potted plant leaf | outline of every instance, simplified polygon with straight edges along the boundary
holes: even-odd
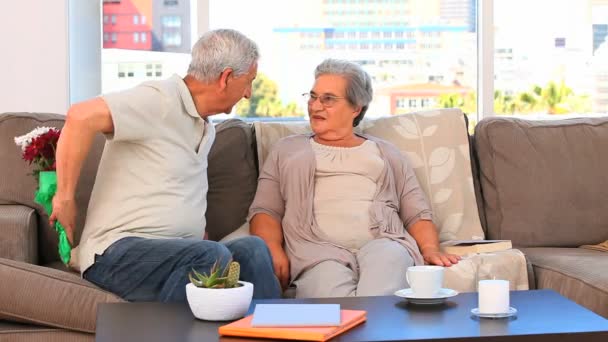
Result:
[[[208,274],[204,272],[200,273],[193,269],[188,275],[190,282],[186,286],[186,294],[189,305],[195,317],[204,320],[218,321],[231,320],[243,317],[247,312],[251,302],[253,294],[253,284],[239,280],[240,272],[240,266],[238,262],[230,261],[223,270],[218,260],[216,261]]]

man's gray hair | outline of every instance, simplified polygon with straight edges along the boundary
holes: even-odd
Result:
[[[356,63],[344,60],[332,59],[327,59],[318,65],[315,71],[315,79],[322,75],[329,74],[342,76],[347,80],[346,93],[346,100],[352,105],[362,108],[360,114],[354,119],[353,126],[356,127],[363,118],[373,97],[373,93],[371,77]]]
[[[231,68],[236,76],[240,76],[246,74],[252,65],[258,61],[259,57],[259,52],[257,44],[252,40],[236,30],[228,29],[220,29],[210,31],[201,36],[192,49],[192,59],[188,69],[187,73],[199,81],[206,83],[216,80],[226,68]]]

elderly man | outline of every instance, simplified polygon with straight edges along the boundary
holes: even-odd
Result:
[[[264,242],[258,237],[247,237],[224,244],[204,239],[207,181],[207,157],[215,136],[214,126],[207,121],[210,115],[231,112],[233,106],[242,98],[250,98],[252,82],[257,75],[258,48],[255,42],[235,30],[215,30],[204,34],[192,48],[192,58],[187,74],[183,79],[176,75],[166,80],[147,82],[128,90],[104,95],[72,106],[67,113],[67,119],[58,144],[57,155],[58,190],[53,200],[52,224],[57,220],[65,227],[69,239],[73,241],[74,224],[77,211],[74,195],[81,167],[96,133],[101,132],[107,139],[89,204],[86,221],[80,245],[77,249],[80,269],[84,278],[130,301],[186,301],[185,286],[188,282],[188,273],[193,269],[207,273],[217,259],[224,266],[231,258],[240,263],[242,280],[254,283],[254,298],[280,297],[280,286],[274,274],[270,255]]]

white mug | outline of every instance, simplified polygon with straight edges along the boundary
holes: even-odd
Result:
[[[412,266],[407,269],[406,274],[406,278],[413,293],[417,296],[431,298],[438,294],[443,285],[444,269],[442,266]]]

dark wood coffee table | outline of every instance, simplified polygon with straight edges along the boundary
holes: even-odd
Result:
[[[472,317],[469,311],[477,306],[477,293],[463,293],[449,299],[445,304],[430,306],[411,305],[396,296],[313,299],[301,300],[291,299],[254,301],[251,307],[257,303],[339,303],[343,309],[367,310],[367,322],[331,340],[333,341],[414,341],[425,340],[457,342],[461,341],[514,342],[523,341],[608,342],[608,321],[551,290],[511,291],[511,306],[518,310],[517,317],[508,319],[480,319]],[[217,328],[227,322],[209,322],[198,320],[193,316],[187,304],[135,303],[101,304],[98,311],[96,341],[194,341],[218,341]],[[265,341],[269,340],[222,337],[219,341]]]

